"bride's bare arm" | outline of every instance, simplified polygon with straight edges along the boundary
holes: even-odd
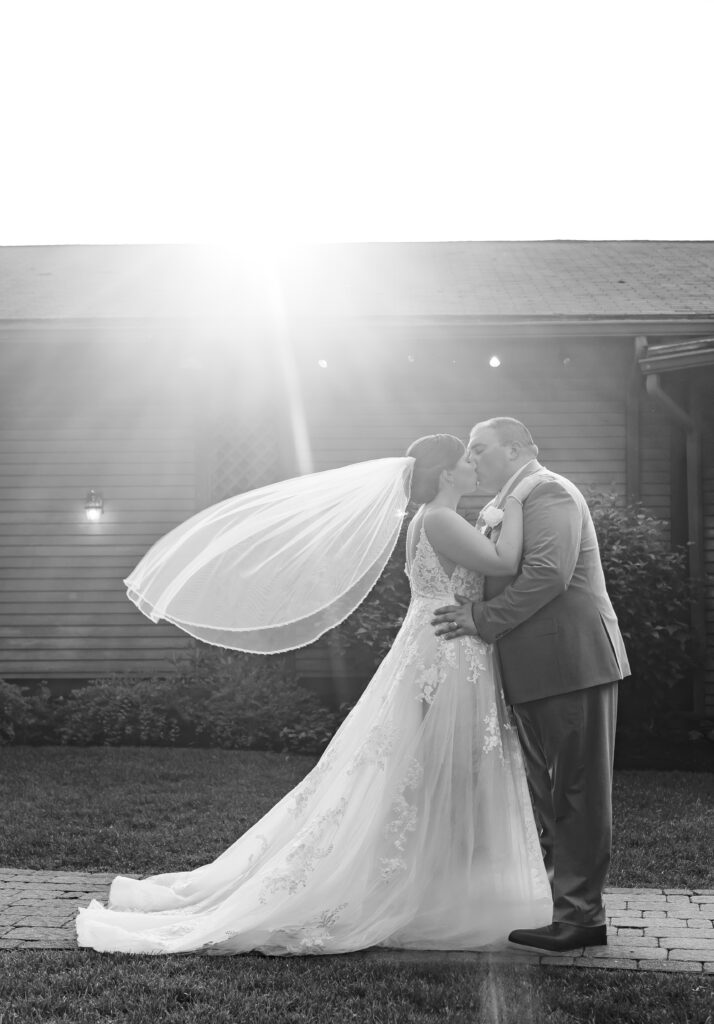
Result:
[[[510,576],[517,572],[521,557],[523,536],[523,518],[521,501],[509,495],[506,501],[501,533],[495,545],[454,511],[446,508],[435,508],[427,510],[424,519],[424,528],[430,543],[436,552],[453,562],[470,570],[492,576]]]

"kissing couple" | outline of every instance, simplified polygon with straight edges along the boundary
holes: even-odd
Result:
[[[194,870],[113,880],[107,908],[95,900],[77,918],[78,945],[115,952],[297,955],[343,953],[374,946],[419,949],[468,950],[503,948],[510,942],[551,952],[607,943],[603,891],[611,854],[611,796],[618,682],[629,673],[626,652],[605,584],[595,532],[586,502],[574,483],[540,465],[532,435],[518,419],[499,417],[475,424],[467,444],[445,433],[415,440],[404,458],[382,459],[281,482],[228,500],[199,513],[156,543],[126,581],[130,598],[153,620],[165,619],[208,643],[266,654],[305,646],[350,614],[374,585],[396,543],[408,502],[418,506],[407,531],[405,555],[412,600],[391,649],[312,771],[262,818],[214,860]],[[458,502],[478,486],[494,494],[473,527],[456,512]]]

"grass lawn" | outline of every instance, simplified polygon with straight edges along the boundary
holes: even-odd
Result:
[[[67,1024],[237,1024],[462,1024],[711,1024],[714,989],[712,977],[595,970],[459,963],[405,964],[361,960],[360,954],[337,957],[279,959],[245,956],[230,958],[192,957],[133,957],[77,952],[0,953],[0,1021],[4,1024],[25,1024],[37,1021]]]
[[[310,757],[263,752],[158,748],[0,747],[0,866],[42,869],[90,870],[145,874],[194,868],[215,858],[305,775],[316,761]],[[614,856],[609,881],[614,886],[714,887],[714,859],[711,855],[711,838],[714,833],[714,773],[621,771],[614,775]]]
[[[243,1021],[264,1024],[358,1021],[409,1024],[439,1021],[498,1024],[598,1024],[606,1022],[713,1024],[714,977],[598,970],[441,962],[376,962],[360,956],[275,959],[252,955],[233,958],[108,956],[87,952],[39,951],[0,951],[0,1024],[31,1021],[94,1022],[178,1022],[195,1024]],[[141,874],[194,867],[213,858],[264,813],[310,769],[315,759],[256,752],[181,749],[0,747],[0,866],[112,871]],[[708,773],[619,771],[615,781],[615,854],[609,884],[714,888],[711,837],[714,830],[714,776]]]

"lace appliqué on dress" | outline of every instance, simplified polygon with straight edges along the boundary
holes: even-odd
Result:
[[[247,862],[250,867],[256,864],[263,858],[269,847],[269,842],[266,836],[262,834],[258,834],[255,838],[258,847],[252,851],[249,856]]]
[[[392,719],[384,722],[373,725],[368,733],[363,746],[352,760],[347,770],[347,774],[351,775],[365,764],[370,764],[381,770],[385,769],[390,755],[393,749],[396,736],[396,726]]]
[[[259,899],[260,903],[266,903],[270,895],[282,890],[292,895],[308,883],[309,877],[316,869],[316,861],[330,855],[334,848],[334,840],[348,805],[347,799],[343,797],[334,807],[318,816],[299,831],[291,844],[286,859],[289,866],[284,870],[276,870],[270,873],[264,881]]]
[[[435,663],[428,667],[425,666],[419,676],[420,688],[415,697],[415,699],[429,705],[433,702],[438,689],[440,673],[437,664]]]
[[[477,686],[483,672],[487,670],[486,656],[489,647],[479,637],[463,637],[456,640],[440,640],[436,660],[431,649],[428,653],[428,661],[420,656],[419,638],[416,629],[406,647],[408,664],[418,664],[418,671],[415,675],[418,685],[415,699],[427,705],[433,704],[445,671],[458,669],[459,656],[466,657],[470,680]],[[422,522],[418,527],[419,534],[409,575],[413,594],[420,598],[453,603],[455,592],[471,600],[479,600],[483,594],[483,576],[460,567],[456,568],[451,576],[445,570],[427,536]],[[433,607],[427,607],[424,600],[424,613],[419,624],[422,629],[431,629],[430,620]]]
[[[292,792],[289,806],[292,814],[299,817],[304,813],[308,804],[317,791],[324,778],[331,770],[337,754],[334,737],[332,744],[324,753],[319,762],[303,781]]]
[[[348,906],[348,902],[344,902],[336,907],[325,910],[293,928],[284,928],[272,934],[271,939],[273,943],[279,942],[284,938],[286,948],[304,954],[319,954],[324,952],[326,945],[333,936],[337,922],[341,914]]]
[[[449,594],[451,589],[451,579],[441,564],[426,534],[422,521],[419,525],[419,535],[414,552],[411,568],[407,568],[407,574],[410,580],[412,595],[417,596],[438,598]]]
[[[423,781],[423,766],[414,758],[410,763],[392,806],[393,816],[384,828],[385,836],[391,840],[398,855],[389,858],[385,857],[380,858],[381,876],[386,881],[397,871],[406,870],[407,864],[402,855],[405,849],[408,833],[416,830],[418,811],[416,802],[410,803],[405,794],[409,790],[416,790]]]
[[[483,718],[483,722],[486,728],[483,745],[483,753],[489,753],[498,750],[503,754],[497,709],[495,703],[490,707],[487,715]]]

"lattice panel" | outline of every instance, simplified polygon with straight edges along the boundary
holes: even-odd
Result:
[[[216,502],[239,493],[259,487],[281,478],[282,472],[280,453],[274,421],[267,417],[253,418],[243,420],[225,416],[217,420],[212,431],[207,453],[209,462],[208,485],[210,500]]]

